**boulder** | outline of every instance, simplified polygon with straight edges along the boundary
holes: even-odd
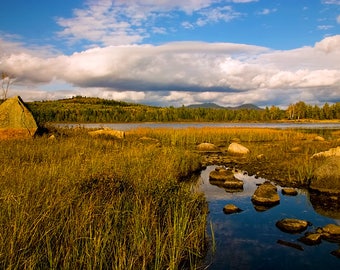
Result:
[[[257,205],[272,206],[280,203],[280,198],[277,192],[277,188],[272,184],[268,181],[266,181],[258,187],[255,191],[251,199],[253,203],[253,204]]]
[[[326,159],[321,166],[314,170],[312,179],[309,188],[315,191],[330,193],[340,194],[340,156],[334,156]]]
[[[340,157],[340,146],[337,146],[339,147],[329,149],[329,150],[322,152],[317,153],[312,156],[312,158],[325,158],[329,157],[336,156]]]
[[[291,218],[286,218],[276,222],[276,226],[281,230],[285,232],[292,233],[298,233],[302,232],[307,229],[308,226],[311,225],[308,221]]]
[[[228,204],[224,206],[223,211],[226,214],[230,214],[242,212],[243,210],[239,208],[233,204]]]
[[[94,137],[99,136],[108,136],[117,138],[121,139],[125,138],[125,132],[123,131],[110,129],[104,128],[106,129],[95,130],[97,131],[92,131],[88,132],[89,135]]]
[[[238,143],[234,142],[230,144],[227,150],[230,154],[241,155],[245,155],[249,153],[250,151],[249,149],[242,145]]]
[[[202,143],[198,145],[197,146],[197,150],[207,152],[213,151],[217,151],[219,150],[217,146],[215,144],[209,143]]]
[[[29,138],[35,135],[38,128],[37,124],[32,114],[27,108],[22,100],[19,96],[18,96],[5,100],[0,106],[0,139],[23,138]]]

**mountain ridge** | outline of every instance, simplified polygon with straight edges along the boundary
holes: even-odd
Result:
[[[237,106],[234,107],[230,106],[227,107],[221,106],[215,103],[203,103],[199,104],[192,104],[184,107],[189,108],[205,108],[220,109],[224,109],[235,110],[244,109],[259,110],[263,110],[263,109],[253,104],[249,103],[244,104]]]

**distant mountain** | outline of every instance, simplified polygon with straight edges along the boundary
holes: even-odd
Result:
[[[225,109],[225,107],[218,105],[214,103],[204,103],[200,104],[194,104],[186,106],[188,108],[208,108],[221,109]]]
[[[188,108],[205,108],[220,109],[224,109],[237,110],[241,109],[258,110],[262,110],[261,108],[255,105],[251,104],[244,104],[239,106],[231,107],[225,107],[218,105],[214,103],[204,103],[200,104],[194,104],[186,106]]]

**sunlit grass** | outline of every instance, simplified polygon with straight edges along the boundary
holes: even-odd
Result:
[[[0,155],[1,159],[0,224],[0,268],[5,269],[163,269],[178,269],[179,265],[188,260],[195,262],[204,253],[206,209],[204,196],[193,193],[189,183],[181,183],[178,179],[200,164],[197,156],[184,150],[148,145],[142,145],[114,140],[89,138],[83,131],[67,131],[58,136],[57,140],[51,141],[44,137],[26,141],[13,141],[1,142]]]
[[[194,192],[189,181],[183,182],[192,172],[200,168],[201,157],[195,150],[198,143],[209,142],[221,146],[226,146],[237,137],[251,151],[245,162],[257,162],[257,156],[262,153],[266,158],[262,161],[270,166],[279,166],[288,182],[293,180],[307,183],[318,162],[310,159],[312,154],[339,145],[338,133],[333,134],[334,140],[323,142],[312,141],[316,134],[308,134],[290,130],[237,128],[202,128],[172,129],[140,129],[127,132],[125,140],[118,140],[107,137],[91,138],[85,129],[62,129],[52,130],[57,139],[52,140],[46,135],[29,140],[18,140],[0,141],[0,269],[173,269],[186,268],[195,269],[205,250],[206,244],[206,227],[207,205],[203,195]],[[141,136],[154,139],[149,141],[140,140]]]

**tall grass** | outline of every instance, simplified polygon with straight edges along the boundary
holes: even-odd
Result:
[[[55,129],[56,140],[49,140],[46,135],[29,140],[0,141],[0,269],[166,269],[197,268],[206,246],[206,218],[208,210],[204,196],[193,191],[190,183],[181,181],[200,166],[200,156],[193,151],[198,143],[209,142],[226,147],[235,137],[252,151],[245,161],[251,164],[256,164],[258,154],[264,154],[265,158],[262,162],[270,166],[276,166],[290,182],[290,177],[301,182],[307,181],[317,164],[309,160],[312,154],[338,145],[340,141],[328,142],[313,142],[313,134],[305,134],[295,131],[262,129],[190,128],[188,129],[141,129],[128,132],[126,139],[120,141],[105,137],[95,138],[89,137],[84,129]],[[150,137],[154,139],[147,143],[138,139],[142,137]]]
[[[0,185],[0,269],[178,269],[190,260],[193,266],[203,254],[205,245],[205,225],[207,210],[204,196],[192,192],[190,184],[179,182],[178,178],[200,164],[197,156],[184,150],[150,145],[142,145],[103,138],[93,139],[80,130],[64,132],[54,142],[42,137],[32,140],[0,142]]]

